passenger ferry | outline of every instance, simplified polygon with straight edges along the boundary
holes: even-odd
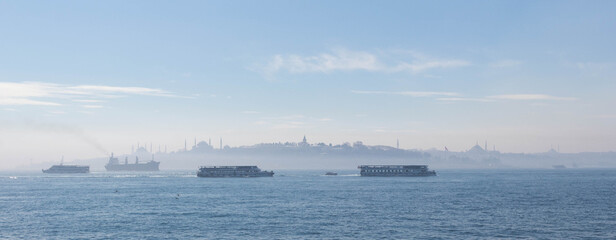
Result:
[[[394,177],[415,177],[432,176],[436,176],[436,172],[433,170],[428,170],[428,165],[361,165],[359,167],[361,176],[371,176]]]
[[[63,162],[64,157],[63,156],[60,165],[54,165],[52,166],[48,169],[42,169],[43,174],[44,173],[56,173],[60,174],[81,173],[89,173],[89,166],[71,165],[64,165]]]
[[[197,174],[198,177],[271,177],[274,175],[274,171],[263,171],[256,166],[201,166]]]

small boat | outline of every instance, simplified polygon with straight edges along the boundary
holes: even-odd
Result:
[[[335,172],[334,172],[326,172],[325,175],[328,176],[335,176],[339,174]]]

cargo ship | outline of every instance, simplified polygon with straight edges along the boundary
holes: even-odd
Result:
[[[60,164],[61,165],[54,165],[48,169],[43,169],[42,172],[45,173],[55,173],[59,174],[78,173],[89,173],[89,166],[71,165],[64,165],[63,162],[63,157]]]
[[[113,152],[109,158],[109,162],[105,165],[106,171],[159,171],[159,166],[160,162],[157,162],[152,159],[151,161],[144,163],[139,163],[139,158],[135,156],[135,163],[128,163],[128,157],[125,158],[124,164],[120,164],[118,158],[113,156]]]
[[[359,167],[361,176],[390,177],[415,177],[432,176],[436,176],[436,172],[433,170],[429,170],[427,165],[361,165]]]
[[[215,178],[222,177],[272,177],[275,173],[272,171],[263,171],[256,166],[201,166],[197,174],[198,177],[211,177]]]

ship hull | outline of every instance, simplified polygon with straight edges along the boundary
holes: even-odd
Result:
[[[428,170],[428,167],[425,165],[364,165],[357,167],[362,170],[360,172],[360,176],[365,177],[423,177],[436,176],[436,172],[433,170]]]
[[[50,168],[45,170],[42,170],[43,173],[56,174],[72,174],[89,173],[89,166],[69,166],[65,167],[61,166],[54,166]]]
[[[200,171],[197,175],[198,177],[209,178],[239,178],[260,177],[273,177],[274,173],[272,172],[265,172],[248,174],[248,173],[225,174],[216,174],[200,173]]]
[[[361,173],[359,174],[363,177],[423,177],[436,176],[436,173],[434,172],[429,172],[431,173],[412,174],[386,174],[388,173],[375,174]]]
[[[274,173],[273,171],[261,171],[258,167],[254,166],[216,166],[214,167],[201,167],[197,173],[197,177],[210,178],[241,178],[264,177],[273,177]]]

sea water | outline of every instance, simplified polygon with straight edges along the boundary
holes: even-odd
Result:
[[[474,239],[478,238],[525,239],[545,238],[560,239],[616,239],[616,170],[580,169],[546,170],[437,170],[438,177],[359,177],[356,171],[339,171],[339,176],[324,176],[325,171],[276,171],[275,177],[253,178],[196,178],[196,172],[105,173],[53,175],[40,173],[0,173],[0,239],[430,239]]]

